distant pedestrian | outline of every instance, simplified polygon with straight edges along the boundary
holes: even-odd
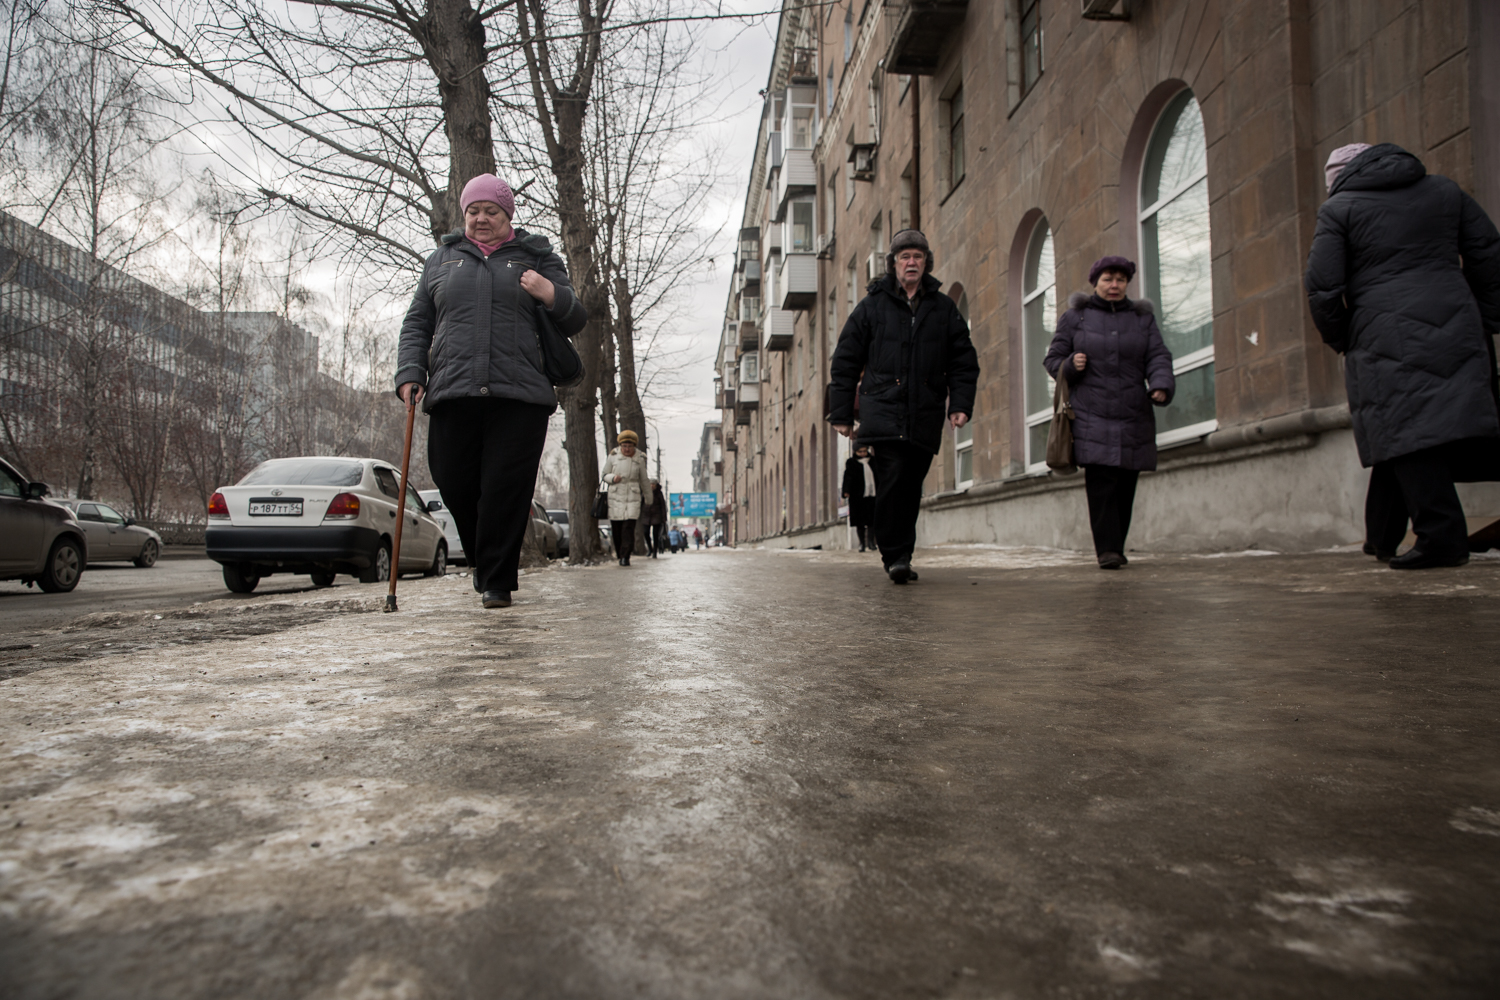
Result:
[[[934,456],[941,448],[945,421],[955,429],[965,425],[972,414],[979,368],[967,325],[953,300],[940,292],[941,283],[932,277],[933,257],[927,238],[915,229],[896,232],[886,256],[886,275],[867,286],[867,293],[846,320],[832,359],[828,419],[838,433],[854,437],[857,445],[876,445],[872,459],[876,488],[874,523],[885,570],[894,584],[905,584],[918,578],[911,565],[923,483]],[[855,424],[857,391],[859,422]]]
[[[588,314],[573,292],[565,266],[545,237],[513,228],[514,196],[509,185],[491,173],[470,179],[459,198],[463,229],[443,236],[442,245],[428,257],[399,335],[395,384],[402,401],[421,404],[429,416],[428,467],[452,518],[485,608],[507,607],[518,584],[518,561],[529,528],[532,495],[550,417],[558,402],[535,345],[543,311],[560,332],[572,337],[584,327]]]
[[[681,544],[681,531],[675,526],[669,530],[668,534],[670,550],[672,554],[676,554]]]
[[[695,550],[701,549],[702,547],[703,538],[701,528],[695,526],[693,533],[693,538]]]
[[[617,439],[618,447],[609,454],[601,475],[607,486],[611,534],[619,565],[628,567],[633,553],[636,525],[641,513],[644,497],[649,493],[650,485],[645,456],[637,454],[638,436],[635,432],[627,430],[620,433]]]
[[[1126,287],[1137,271],[1134,263],[1120,256],[1105,256],[1093,264],[1088,277],[1094,294],[1072,294],[1043,362],[1051,377],[1067,379],[1073,412],[1074,462],[1085,469],[1085,488],[1098,567],[1113,571],[1128,563],[1125,551],[1139,473],[1157,468],[1156,428],[1152,405],[1168,406],[1175,391],[1172,356],[1163,341],[1150,300],[1126,298]]]
[[[664,537],[666,532],[667,510],[667,502],[660,485],[657,481],[651,480],[651,499],[643,514],[643,522],[645,526],[650,558],[657,558],[665,545]]]
[[[841,495],[848,500],[848,523],[854,527],[859,541],[861,554],[877,546],[873,526],[874,511],[877,489],[868,446],[859,445],[845,464]]]
[[[1323,340],[1342,356],[1351,420],[1361,463],[1372,470],[1366,500],[1366,551],[1399,570],[1462,565],[1470,558],[1466,521],[1454,482],[1500,477],[1500,407],[1493,337],[1500,332],[1500,233],[1478,203],[1449,178],[1428,174],[1420,160],[1395,144],[1356,144],[1334,149],[1324,170],[1330,196],[1321,208],[1305,275],[1309,306]],[[1396,556],[1410,518],[1417,539],[1413,548]]]

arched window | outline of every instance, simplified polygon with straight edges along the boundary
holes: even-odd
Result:
[[[974,479],[973,468],[973,426],[972,421],[953,431],[954,443],[955,487],[961,489],[972,485]],[[958,311],[965,323],[969,322],[969,302],[966,291],[961,283],[956,282],[949,288],[949,294],[954,300]]]
[[[1185,89],[1167,105],[1156,125],[1143,164],[1140,201],[1141,278],[1145,296],[1154,301],[1163,338],[1173,356],[1177,387],[1172,405],[1157,412],[1158,444],[1167,444],[1201,436],[1216,428],[1210,223],[1205,132],[1200,108],[1192,92]]]
[[[1027,248],[1023,272],[1022,295],[1023,356],[1027,471],[1045,470],[1046,442],[1051,420],[1053,382],[1042,363],[1055,332],[1057,313],[1056,281],[1053,237],[1047,219],[1043,217],[1037,221]]]

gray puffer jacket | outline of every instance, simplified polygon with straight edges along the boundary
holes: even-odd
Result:
[[[574,293],[565,266],[545,237],[517,229],[516,236],[488,258],[460,232],[450,233],[428,259],[400,332],[395,387],[414,381],[427,387],[422,406],[427,411],[446,400],[467,397],[499,398],[555,406],[558,399],[544,372],[538,336],[542,306],[518,284],[525,270],[535,270],[553,282],[557,292],[549,315],[560,332],[572,338],[584,327],[588,315]]]
[[[1354,434],[1362,463],[1367,466],[1452,441],[1500,436],[1492,336],[1500,332],[1500,235],[1481,207],[1450,178],[1428,174],[1418,158],[1388,142],[1363,151],[1340,172],[1319,214],[1305,279],[1311,313],[1325,343],[1344,355],[1345,380]]]

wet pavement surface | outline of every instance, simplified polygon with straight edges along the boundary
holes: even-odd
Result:
[[[871,555],[709,550],[621,567],[555,568],[526,576],[514,608],[484,613],[464,576],[403,581],[400,614],[375,614],[383,588],[371,585],[213,601],[173,612],[97,611],[42,630],[0,667],[0,997],[613,998],[622,997],[1495,997],[1500,984],[1500,560],[1403,575],[1353,553],[1222,558],[1134,556],[1127,570],[1104,574],[1076,554],[958,547],[919,553],[920,583],[894,588]]]

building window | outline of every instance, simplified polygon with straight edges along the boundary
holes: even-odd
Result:
[[[1216,428],[1210,222],[1205,133],[1199,104],[1190,90],[1184,90],[1164,111],[1155,128],[1143,166],[1140,201],[1141,278],[1145,296],[1155,301],[1162,337],[1173,356],[1177,387],[1172,405],[1156,412],[1159,446],[1200,437]]]
[[[854,37],[852,5],[846,12],[844,22],[843,49],[843,61],[847,65],[852,55]]]
[[[961,81],[944,100],[943,104],[946,114],[946,149],[943,151],[949,190],[955,188],[965,175],[964,126],[964,93]]]
[[[1036,224],[1027,248],[1024,268],[1022,305],[1024,393],[1026,436],[1026,471],[1045,470],[1046,442],[1051,420],[1053,382],[1042,363],[1055,331],[1057,308],[1053,237],[1046,219],[1042,218]]]
[[[789,148],[798,149],[811,149],[813,144],[813,120],[814,108],[808,105],[793,106],[791,125],[791,134]]]
[[[835,99],[835,79],[832,61],[830,60],[826,77],[825,114],[832,117]]]
[[[1040,19],[1040,0],[1019,0],[1019,24],[1021,57],[1020,96],[1024,97],[1037,83],[1043,71],[1042,33]]]
[[[900,229],[912,228],[913,165],[909,162],[900,178],[899,217],[900,221]]]
[[[789,220],[789,252],[802,253],[812,253],[816,250],[814,236],[814,203],[811,198],[794,200],[790,205]]]
[[[851,259],[847,269],[847,309],[846,318],[851,315],[858,301],[858,290],[860,286],[858,279],[858,264],[856,260]]]

